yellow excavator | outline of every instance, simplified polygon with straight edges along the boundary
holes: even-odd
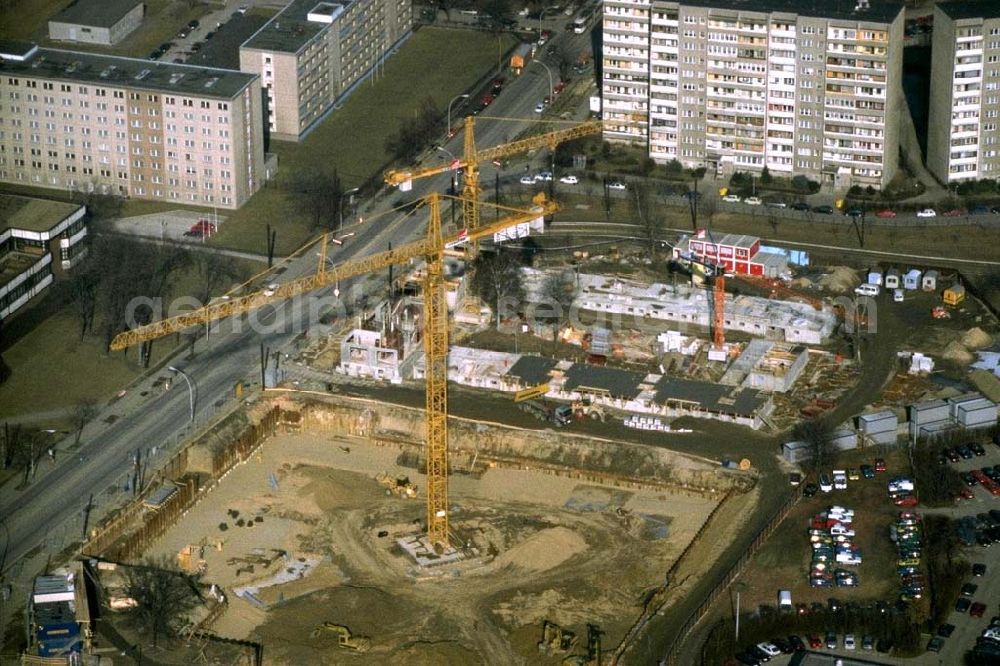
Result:
[[[316,638],[328,631],[332,632],[337,635],[338,642],[338,646],[360,652],[365,652],[369,650],[371,646],[371,642],[370,638],[363,636],[354,636],[348,627],[342,625],[329,622],[324,622],[316,627],[311,634],[311,638]]]

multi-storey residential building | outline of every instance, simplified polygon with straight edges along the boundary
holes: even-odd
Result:
[[[644,144],[651,158],[662,163],[677,160],[688,167],[706,167],[722,176],[737,171],[768,171],[777,175],[800,174],[840,186],[856,184],[883,187],[896,173],[898,158],[897,114],[904,110],[901,81],[904,20],[902,5],[884,0],[849,2],[803,2],[796,0],[604,0],[602,112],[606,139]]]
[[[294,0],[240,47],[240,70],[260,74],[267,98],[267,122],[272,138],[296,141],[303,137],[345,93],[383,60],[396,45],[410,33],[412,26],[411,4],[406,0],[343,0],[339,2],[324,2],[317,0]]]
[[[42,48],[28,42],[0,42],[0,181],[60,189],[95,191],[137,198],[234,209],[244,204],[263,183],[262,95],[257,74]]]
[[[935,177],[944,182],[986,178],[1000,178],[1000,135],[997,130],[1000,119],[1000,3],[995,0],[964,0],[936,6],[934,16],[927,153],[927,167]]]

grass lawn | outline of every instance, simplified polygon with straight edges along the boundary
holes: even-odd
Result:
[[[334,112],[301,143],[272,142],[270,150],[279,156],[279,181],[261,190],[241,209],[231,214],[228,221],[210,242],[220,246],[260,253],[264,253],[266,225],[277,228],[277,255],[289,254],[315,235],[308,220],[296,210],[286,188],[296,174],[316,170],[331,172],[336,169],[346,189],[358,186],[385,168],[390,158],[385,149],[386,138],[397,130],[403,118],[413,113],[428,96],[444,116],[449,101],[475,83],[496,64],[498,39],[490,34],[476,31],[422,28],[401,46],[399,53],[386,61],[384,73],[375,81],[366,81],[349,97],[342,108]],[[501,48],[507,50],[513,43],[513,36],[501,35]]]
[[[0,388],[0,419],[15,415],[73,408],[80,400],[87,398],[103,403],[134,378],[143,373],[136,363],[136,351],[131,349],[126,357],[121,353],[105,354],[102,335],[88,335],[81,341],[79,334],[79,320],[70,307],[66,307],[41,321],[33,330],[3,352],[4,360],[12,370],[12,375]],[[196,293],[198,278],[194,267],[184,267],[174,274],[170,292],[175,295]],[[151,368],[172,350],[174,338],[167,338],[152,346]],[[244,277],[259,271],[259,263],[236,260],[235,265]],[[41,427],[65,426],[57,418]],[[53,391],[52,386],[59,386],[59,391]]]

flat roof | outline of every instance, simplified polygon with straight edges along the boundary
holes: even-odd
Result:
[[[330,11],[338,6],[346,8],[353,0],[343,0],[336,3],[322,0],[294,0],[242,45],[244,48],[291,53],[296,53],[319,33],[329,27],[330,23],[309,20],[307,16],[315,10],[321,15],[330,15]],[[333,7],[320,7],[325,5]]]
[[[123,18],[139,4],[141,0],[73,0],[65,9],[53,17],[52,21],[98,27],[110,28]]]
[[[80,205],[70,203],[6,194],[0,194],[0,232],[9,229],[20,229],[41,233],[51,229],[80,209]]]
[[[539,356],[521,356],[514,364],[506,374],[510,376],[518,377],[525,384],[534,386],[550,380],[550,371],[558,364],[553,359]]]
[[[854,11],[858,0],[683,0],[679,5],[742,12],[777,13],[797,14],[801,16],[880,23],[891,23],[904,9],[903,3],[892,0],[869,0],[869,9]],[[980,0],[985,3],[990,0]]]
[[[256,74],[229,70],[65,50],[40,48],[21,61],[23,50],[0,50],[0,76],[26,76],[115,87],[125,87],[190,96],[232,99],[257,78]]]
[[[239,51],[242,44],[268,22],[268,17],[252,13],[243,14],[237,13],[216,29],[214,36],[210,39],[202,42],[203,46],[201,50],[186,57],[185,63],[189,65],[212,67],[236,70],[240,69]]]
[[[767,403],[767,395],[759,390],[734,387],[720,384],[663,376],[655,384],[655,401],[662,405],[672,400],[696,403],[706,410],[718,413],[740,416],[752,415]]]
[[[1000,4],[995,0],[963,0],[960,2],[941,3],[936,5],[941,11],[954,20],[982,18],[985,19],[996,18],[1000,18]]]
[[[640,385],[647,375],[643,373],[586,364],[575,363],[565,372],[564,390],[571,391],[577,389],[590,389],[604,391],[614,398],[635,399],[641,392]]]

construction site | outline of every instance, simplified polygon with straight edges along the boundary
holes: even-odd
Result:
[[[907,427],[904,413],[936,391],[926,350],[951,349],[939,362],[957,375],[993,340],[998,326],[972,301],[940,304],[937,287],[918,282],[907,288],[907,304],[883,318],[885,338],[862,365],[860,348],[876,322],[869,300],[846,298],[867,277],[856,267],[789,266],[788,257],[751,236],[712,237],[710,229],[672,238],[650,262],[642,250],[615,246],[591,253],[553,253],[516,273],[526,295],[521,307],[506,315],[475,294],[467,267],[475,255],[544,231],[558,204],[539,193],[526,211],[497,205],[496,216],[482,216],[477,164],[599,131],[594,122],[477,152],[469,119],[464,156],[445,166],[386,173],[386,182],[403,190],[415,178],[463,169],[462,197],[427,196],[404,214],[427,213],[427,230],[417,240],[340,263],[327,261],[329,236],[306,249],[318,255],[316,272],[280,283],[250,283],[198,310],[131,329],[111,341],[115,351],[200,328],[305,294],[360,278],[371,290],[349,317],[313,322],[278,366],[262,365],[260,385],[221,421],[192,441],[126,510],[92,530],[82,553],[116,562],[169,561],[211,587],[214,603],[191,613],[183,636],[220,638],[266,651],[268,664],[412,662],[434,664],[497,663],[595,664],[616,662],[645,639],[661,649],[649,627],[681,606],[725,552],[747,536],[744,524],[767,499],[761,489],[778,478],[780,444],[764,437],[834,411],[846,420],[837,437],[892,446]],[[946,427],[971,410],[997,407],[981,395],[925,408],[956,412],[915,418],[916,427]],[[565,316],[534,317],[554,277],[566,283]],[[943,346],[918,349],[912,331],[928,319]],[[442,224],[442,206],[462,209],[461,227]],[[161,663],[186,663],[209,650],[193,653],[179,648]],[[850,420],[870,407],[881,411]]]

